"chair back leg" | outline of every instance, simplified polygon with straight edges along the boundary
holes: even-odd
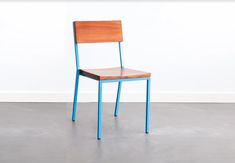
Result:
[[[74,96],[73,105],[72,120],[73,121],[75,121],[76,117],[77,102],[78,89],[79,81],[79,70],[77,70],[76,74],[75,85]]]
[[[116,101],[114,115],[116,118],[118,116],[119,104],[120,100],[120,96],[122,84],[121,80],[118,84],[118,88],[117,92]]]

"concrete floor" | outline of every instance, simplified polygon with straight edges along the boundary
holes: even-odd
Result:
[[[97,108],[96,103],[82,103],[78,105],[77,120],[74,124],[71,120],[72,103],[0,103],[0,163],[71,163],[75,162],[80,163],[126,163],[124,162],[140,163],[235,163],[235,104],[215,104],[151,103],[151,121],[150,134],[146,135],[144,131],[145,103],[120,103],[120,114],[118,118],[113,117],[114,104],[105,102],[103,110],[103,136],[101,141],[96,141],[96,132]]]

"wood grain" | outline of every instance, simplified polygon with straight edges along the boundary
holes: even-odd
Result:
[[[114,21],[76,21],[74,22],[74,26],[75,42],[78,43],[89,43],[108,42],[119,42],[123,41],[121,20],[116,21],[112,20]]]
[[[136,70],[131,69],[127,68],[115,67],[114,68],[110,68],[96,69],[80,69],[80,74],[84,76],[89,77],[96,80],[111,80],[120,79],[137,78],[141,78],[150,77],[151,75],[152,74],[147,72]]]

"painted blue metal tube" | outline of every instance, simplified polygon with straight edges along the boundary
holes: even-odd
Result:
[[[75,51],[76,67],[76,72],[75,87],[74,93],[73,108],[72,117],[72,121],[75,121],[76,117],[77,101],[78,90],[79,78],[80,73],[79,72],[79,58],[78,45],[76,42],[74,45]]]
[[[119,106],[120,100],[120,96],[122,84],[122,82],[120,82],[119,81],[118,86],[117,94],[115,107],[114,116],[117,117],[118,115]]]
[[[102,81],[99,81],[98,84],[98,115],[97,130],[97,138],[98,140],[101,139],[102,131]]]
[[[116,102],[115,107],[114,116],[117,117],[119,108],[120,98],[120,94],[122,85],[122,81],[119,81],[118,86],[117,94],[116,98]],[[122,55],[122,51],[121,42],[118,42],[119,50],[120,63],[120,67],[123,68]]]
[[[102,80],[102,83],[107,83],[118,82],[123,81],[121,82],[128,81],[138,81],[143,80],[147,80],[150,78],[124,78],[126,79],[122,79],[108,80]],[[91,79],[90,77],[84,76],[82,74],[79,76],[81,76]]]
[[[150,77],[147,81],[147,86],[146,90],[147,88],[146,95],[146,116],[145,129],[145,133],[149,134],[147,133],[149,133],[149,129],[150,117],[149,118],[150,114],[150,84],[151,80]]]
[[[76,67],[78,71],[80,69],[79,58],[78,45],[78,44],[76,42],[74,46],[75,46],[75,51],[76,63]]]
[[[122,51],[121,42],[118,42],[119,47],[119,51],[120,63],[121,68],[123,68],[122,55]]]
[[[76,74],[75,85],[74,96],[73,105],[72,120],[73,121],[75,121],[76,117],[77,102],[78,89],[79,81],[79,70],[76,70]]]
[[[127,78],[123,79],[111,80],[103,80],[102,83],[108,83],[115,82],[119,82],[132,81],[138,81],[143,80],[147,80],[150,78]]]

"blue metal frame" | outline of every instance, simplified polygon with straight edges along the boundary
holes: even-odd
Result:
[[[121,92],[122,82],[133,81],[138,81],[145,80],[147,81],[146,96],[146,107],[145,126],[145,133],[149,133],[149,125],[150,117],[149,119],[150,113],[150,78],[128,78],[126,79],[106,80],[98,80],[98,110],[97,129],[97,138],[98,140],[101,139],[102,131],[102,85],[103,83],[107,83],[118,82],[117,96],[116,99],[114,115],[116,118],[118,115],[119,106],[120,100],[120,96]],[[72,121],[75,121],[76,117],[77,104],[78,90],[80,72],[79,55],[78,49],[78,45],[75,41],[75,47],[76,67],[76,77],[75,82],[74,99],[73,104]],[[118,42],[119,50],[120,63],[120,67],[123,68],[121,42]]]
[[[78,45],[76,42],[74,46],[75,47],[75,51],[76,67],[76,72],[75,87],[74,93],[73,108],[72,117],[72,121],[75,121],[76,117],[77,103],[78,88],[79,82],[80,71],[79,68],[80,70],[79,62],[79,58]]]
[[[97,129],[97,139],[101,139],[102,129],[102,81],[99,81],[98,84],[98,114]]]
[[[120,63],[120,67],[123,68],[122,54],[122,51],[121,42],[118,42],[119,50]]]
[[[118,87],[116,100],[115,107],[114,116],[117,117],[118,115],[118,111],[120,100],[120,95],[122,84],[122,83],[120,80],[118,83]]]
[[[72,117],[72,121],[75,121],[76,117],[77,102],[78,88],[79,82],[79,78],[80,74],[79,76],[79,70],[77,70],[76,73],[75,86],[74,95],[73,108]]]
[[[118,82],[122,82],[135,81],[143,80],[147,80],[150,78],[124,78],[126,79],[122,79],[108,80],[102,80],[103,83],[107,83]]]
[[[117,117],[118,116],[118,112],[120,100],[120,96],[122,84],[122,81],[119,81],[118,83],[118,87],[116,99],[115,107],[114,116]],[[120,67],[123,68],[122,53],[122,51],[121,42],[118,42],[119,51],[120,63]]]
[[[78,45],[76,42],[74,46],[75,46],[75,53],[76,63],[76,67],[78,71],[80,69],[79,56]]]
[[[147,81],[146,96],[146,114],[145,129],[145,133],[149,134],[147,133],[149,133],[149,129],[150,117],[149,119],[150,113],[150,88],[151,80],[150,77]]]

